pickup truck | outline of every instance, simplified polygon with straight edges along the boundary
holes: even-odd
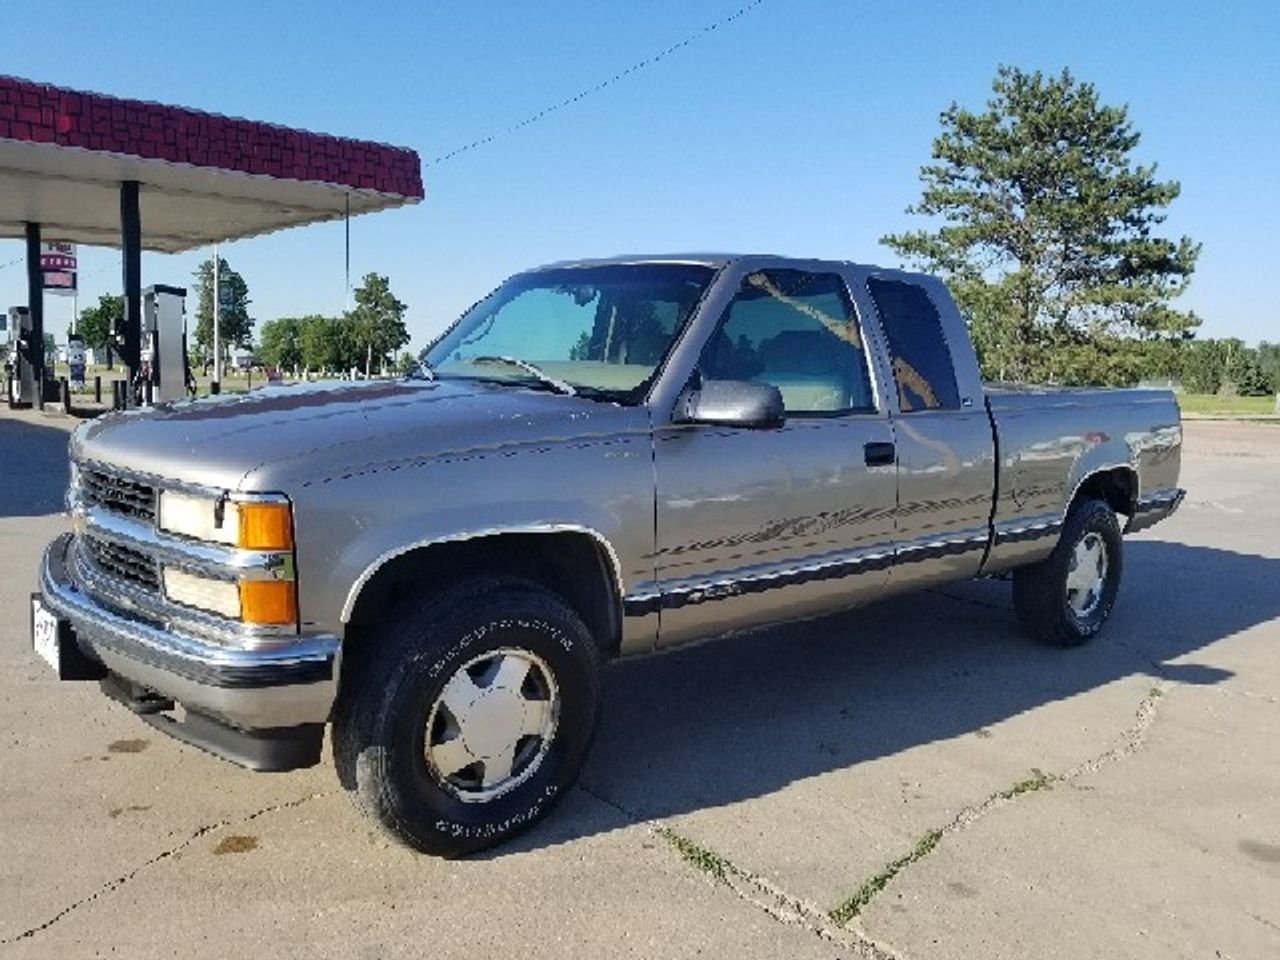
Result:
[[[787,620],[815,617],[942,582],[1011,573],[1015,610],[1029,635],[1058,647],[1083,644],[1099,632],[1115,604],[1122,572],[1122,533],[1150,527],[1178,507],[1181,424],[1169,391],[984,387],[964,321],[938,278],[844,262],[757,256],[683,255],[564,262],[516,275],[468,311],[423,352],[417,372],[402,380],[288,385],[114,413],[83,424],[71,437],[70,530],[46,548],[32,605],[34,649],[66,679],[91,679],[158,729],[254,770],[286,770],[319,763],[327,727],[338,777],[360,808],[399,840],[434,855],[461,855],[505,840],[544,815],[574,782],[597,725],[603,662]]]

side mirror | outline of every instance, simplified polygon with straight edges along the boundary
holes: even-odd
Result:
[[[676,421],[683,423],[700,423],[752,428],[773,427],[781,425],[785,419],[783,399],[778,388],[771,384],[737,380],[704,380],[700,389],[687,390],[677,403]]]

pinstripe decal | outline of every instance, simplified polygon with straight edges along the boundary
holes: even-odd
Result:
[[[898,547],[895,555],[893,551],[878,551],[755,576],[709,581],[658,593],[630,596],[623,599],[625,616],[642,616],[660,610],[677,609],[688,606],[813,582],[837,579],[906,564],[984,551],[988,539],[984,536],[960,540],[952,540]]]
[[[1048,537],[1056,537],[1060,532],[1063,524],[1059,521],[1050,521],[1048,522],[997,530],[995,537],[997,545],[1008,543],[1026,542]]]

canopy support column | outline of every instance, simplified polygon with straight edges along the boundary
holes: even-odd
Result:
[[[43,273],[41,267],[41,227],[39,223],[25,222],[26,257],[28,288],[28,308],[31,327],[31,363],[35,388],[33,403],[38,409],[43,409],[44,394],[45,362],[43,312]]]
[[[124,324],[122,357],[126,370],[126,406],[136,406],[134,382],[140,368],[141,326],[141,226],[138,181],[123,181],[120,187],[120,212],[122,243],[122,264],[124,304]]]

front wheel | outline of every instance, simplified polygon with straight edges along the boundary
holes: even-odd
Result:
[[[348,688],[341,695],[334,723],[333,750],[340,780],[352,791],[356,805],[401,842],[432,855],[457,856],[484,849],[517,834],[544,815],[572,785],[589,748],[599,708],[598,649],[581,620],[558,596],[534,584],[517,580],[483,580],[456,586],[431,599],[404,604],[396,610],[385,633],[361,638]]]
[[[1025,631],[1038,640],[1057,646],[1076,646],[1086,643],[1100,631],[1110,614],[1118,592],[1122,568],[1122,538],[1115,514],[1106,502],[1091,498],[1078,501],[1068,513],[1059,541],[1051,555],[1043,562],[1014,570],[1013,589],[1015,609]]]

